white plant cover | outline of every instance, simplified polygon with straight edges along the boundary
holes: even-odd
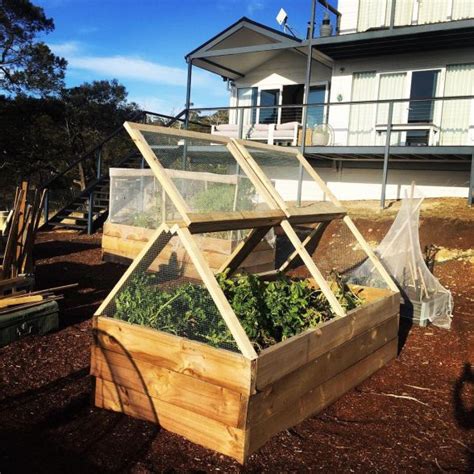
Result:
[[[426,265],[420,245],[419,234],[419,218],[421,205],[423,198],[404,198],[399,212],[389,231],[375,250],[375,252],[400,289],[403,297],[421,305],[420,321],[429,320],[432,324],[449,330],[451,325],[453,305],[453,299],[450,291],[442,286],[438,279],[432,274]],[[367,260],[349,274],[349,280],[362,284],[369,284],[376,285],[378,279],[376,271],[371,261]]]

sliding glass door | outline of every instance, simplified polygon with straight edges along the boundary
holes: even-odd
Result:
[[[278,120],[278,109],[279,101],[280,91],[277,89],[273,89],[269,90],[260,90],[260,106],[265,108],[260,108],[259,121],[260,124],[276,124]]]
[[[258,89],[255,87],[248,87],[246,88],[241,88],[237,89],[237,107],[254,107],[257,105]],[[256,118],[257,108],[246,108],[242,110],[243,125],[252,125],[256,123]]]

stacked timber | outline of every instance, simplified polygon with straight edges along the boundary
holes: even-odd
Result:
[[[17,188],[12,211],[10,214],[3,233],[6,237],[2,256],[0,262],[0,286],[2,281],[18,279],[18,284],[21,285],[23,279],[28,282],[27,276],[32,274],[34,269],[33,252],[33,247],[37,230],[39,225],[43,204],[45,197],[45,192],[36,191],[29,193],[29,187],[27,182],[23,182],[21,186]],[[20,275],[25,275],[25,277],[20,277]]]
[[[77,283],[33,292],[26,292],[15,287],[15,292],[0,296],[0,348],[24,336],[32,334],[37,334],[41,335],[55,329],[59,326],[59,311],[57,301],[64,297],[56,292],[76,287]]]

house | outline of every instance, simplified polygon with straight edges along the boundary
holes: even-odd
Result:
[[[304,40],[244,17],[188,54],[188,79],[187,104],[190,109],[193,66],[218,74],[229,83],[230,101],[222,106],[226,123],[214,123],[210,132],[289,146],[300,146],[339,199],[380,199],[383,206],[386,199],[399,198],[414,180],[426,196],[468,196],[470,204],[473,198],[474,112],[474,2],[470,0],[339,0],[337,9],[323,0],[314,0],[307,5],[312,7],[312,19],[326,17],[323,35],[318,35],[321,24],[309,21],[315,27]],[[313,199],[310,188],[298,185],[298,175],[280,168],[281,186],[303,188],[302,199]],[[214,114],[219,108],[200,109],[201,113]]]

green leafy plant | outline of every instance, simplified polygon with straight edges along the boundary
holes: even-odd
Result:
[[[252,343],[257,351],[302,332],[334,317],[329,304],[320,290],[312,286],[308,280],[294,280],[281,276],[273,281],[263,281],[254,275],[242,274],[231,278],[225,272],[217,275],[218,282]],[[216,347],[236,348],[233,338],[206,288],[198,284],[187,283],[175,288],[162,288],[155,274],[141,274],[134,277],[129,285],[116,298],[116,316],[129,322],[147,326],[177,335],[205,342]],[[331,283],[332,288],[341,305],[349,311],[362,303],[362,299],[346,286],[339,275],[333,273]]]

